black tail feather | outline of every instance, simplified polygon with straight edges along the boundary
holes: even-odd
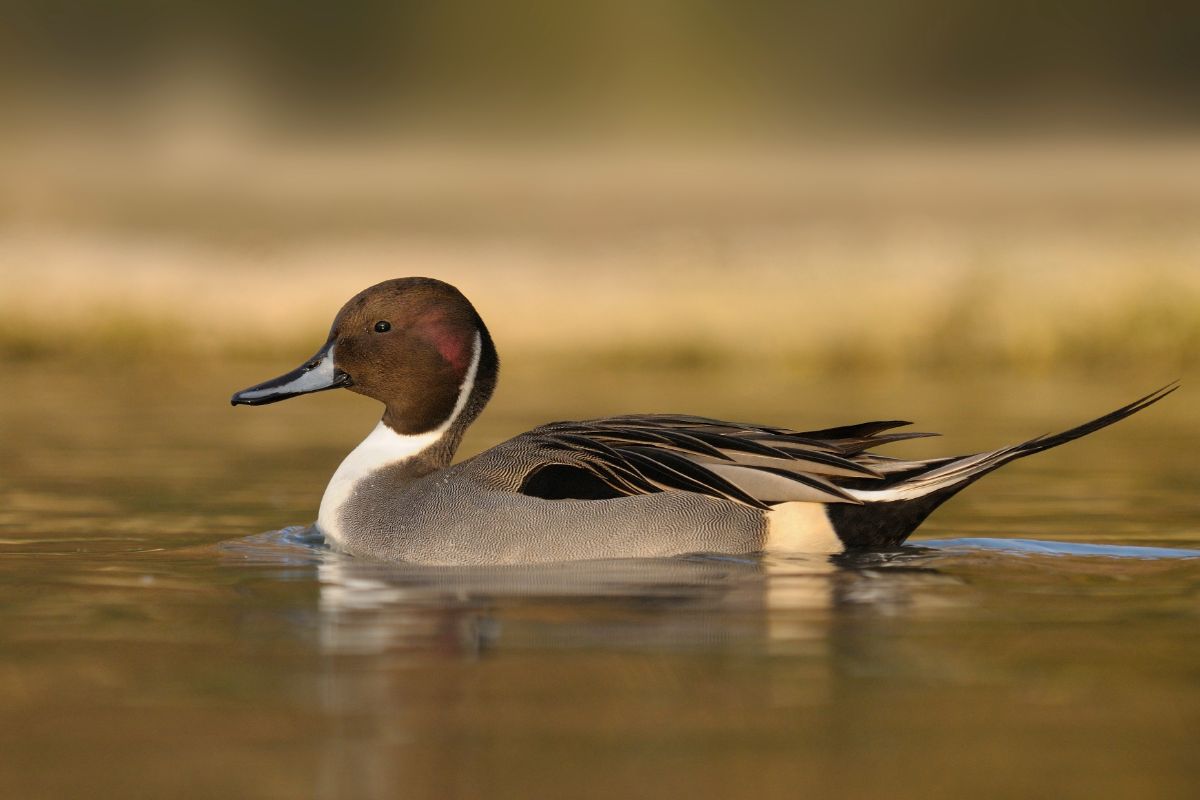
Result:
[[[881,548],[901,544],[939,506],[967,484],[910,500],[887,502],[866,503],[858,505],[837,503],[826,505],[827,514],[836,533],[848,550]]]
[[[887,501],[867,501],[860,505],[830,504],[825,507],[835,530],[848,549],[885,547],[899,545],[941,504],[985,475],[1014,460],[1053,448],[1092,433],[1126,418],[1161,400],[1179,388],[1180,382],[1176,381],[1110,413],[1060,433],[1041,436],[1018,445],[998,450],[968,470],[957,480],[947,485],[931,486],[928,492],[911,498]],[[904,474],[899,481],[887,481],[892,486],[899,486],[909,481],[918,481],[934,469],[949,469],[955,459],[932,462],[926,469],[914,474]],[[870,485],[864,481],[855,484],[869,490]]]
[[[1177,380],[1127,405],[1101,417],[1057,434],[1041,436],[1018,446],[1018,451],[1012,458],[1017,458],[1050,449],[1082,437],[1122,420],[1161,400],[1175,391],[1181,386]]]

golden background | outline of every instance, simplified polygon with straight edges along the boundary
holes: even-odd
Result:
[[[501,3],[158,3],[123,0],[101,4],[8,2],[0,38],[0,352],[7,358],[296,356],[313,349],[340,303],[371,282],[404,275],[430,275],[458,284],[478,305],[506,356],[522,360],[589,358],[592,363],[707,366],[752,361],[798,370],[1145,369],[1166,380],[1194,365],[1200,336],[1200,107],[1200,49],[1191,46],[1195,17],[1118,4],[850,3],[719,2]]]

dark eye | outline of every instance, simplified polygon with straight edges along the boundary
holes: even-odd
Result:
[[[378,321],[374,326],[374,331],[380,333],[384,333],[390,330],[392,325],[387,321]]]

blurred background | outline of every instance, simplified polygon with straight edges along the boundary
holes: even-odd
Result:
[[[1151,4],[818,1],[614,0],[605,3],[507,2],[194,2],[2,0],[0,55],[0,357],[24,359],[301,356],[315,348],[338,305],[364,286],[389,277],[424,274],[455,282],[476,302],[509,362],[709,367],[749,361],[805,372],[889,370],[1145,371],[1167,380],[1195,363],[1200,327],[1200,13]]]
[[[7,797],[396,797],[669,797],[1196,797],[1200,591],[1196,559],[1119,557],[1132,546],[1200,549],[1200,415],[1200,10],[1156,3],[809,0],[438,0],[0,0],[0,699],[0,783]],[[377,404],[336,391],[261,409],[228,408],[230,393],[292,368],[317,349],[342,302],[377,280],[430,275],[459,285],[487,320],[505,365],[495,401],[462,443],[465,456],[545,421],[632,412],[686,412],[807,429],[896,416],[948,434],[886,451],[912,457],[981,451],[1088,420],[1181,376],[1185,390],[1109,431],[1001,471],[935,513],[905,551],[854,560],[666,561],[663,573],[582,568],[479,583],[341,557],[279,528],[310,523],[335,465],[378,420]]]

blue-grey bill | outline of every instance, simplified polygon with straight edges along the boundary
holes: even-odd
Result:
[[[293,371],[235,393],[231,399],[231,405],[264,405],[297,396],[351,385],[350,377],[334,365],[334,344],[330,342],[304,364]]]

